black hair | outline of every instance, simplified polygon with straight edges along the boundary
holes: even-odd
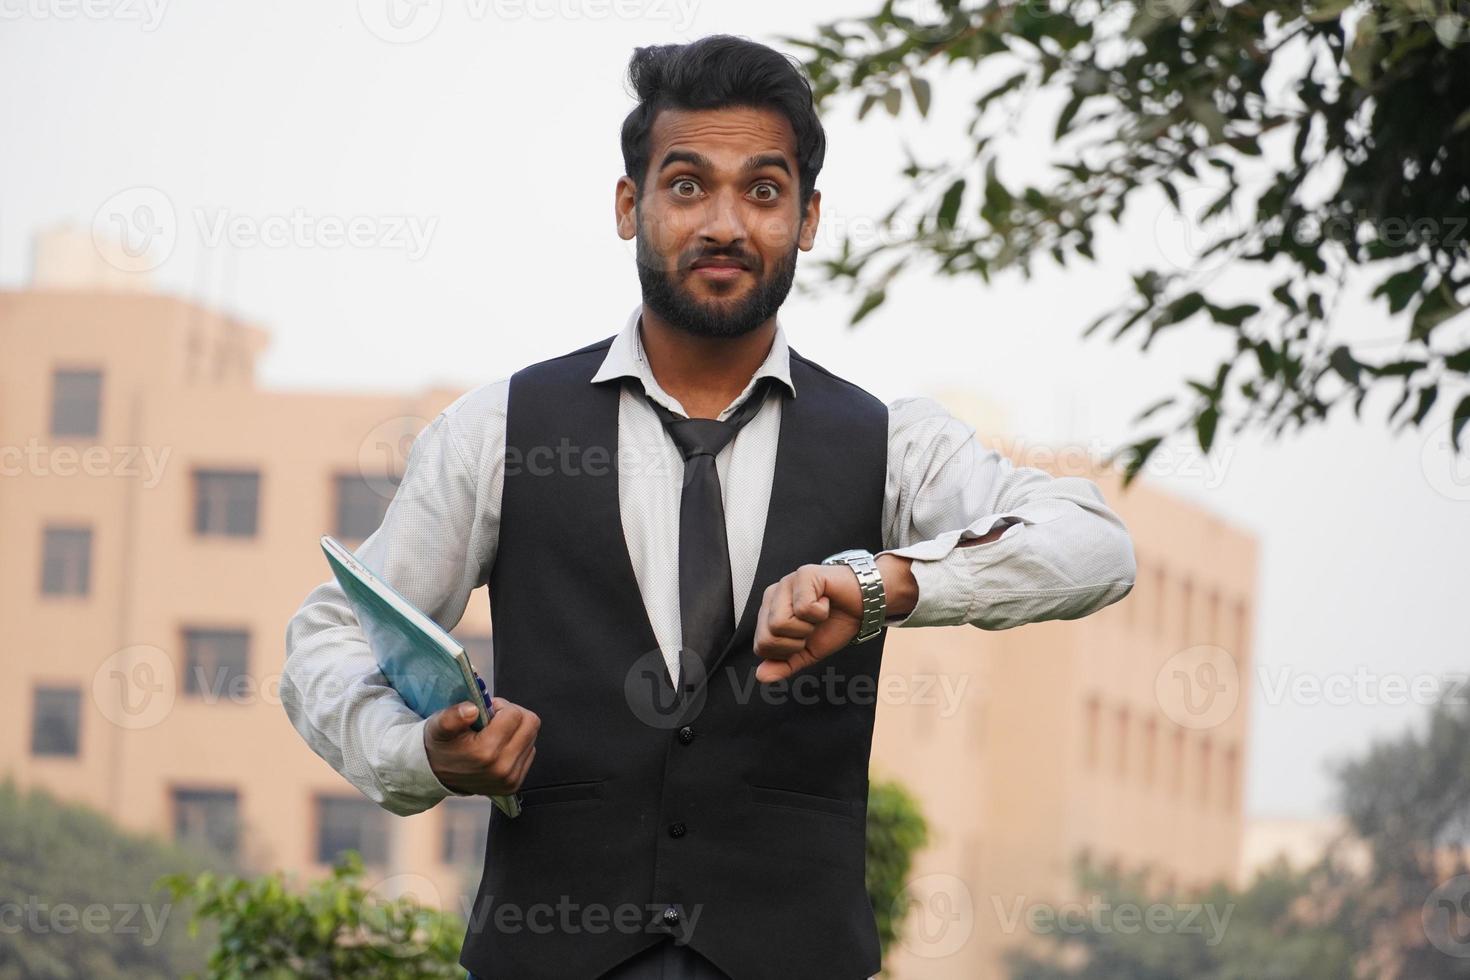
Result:
[[[811,86],[796,61],[767,46],[742,37],[719,33],[689,43],[637,47],[628,65],[628,79],[639,102],[622,123],[621,141],[626,173],[634,182],[640,196],[649,164],[651,131],[657,114],[661,109],[701,110],[738,106],[775,109],[786,116],[795,134],[800,210],[804,215],[823,164],[826,146],[825,134],[813,102]]]

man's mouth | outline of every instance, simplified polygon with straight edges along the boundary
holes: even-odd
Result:
[[[745,263],[737,259],[725,257],[712,257],[697,259],[691,266],[691,274],[699,275],[708,279],[724,281],[733,279],[744,273],[749,271]]]

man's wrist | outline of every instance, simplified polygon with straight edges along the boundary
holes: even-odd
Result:
[[[919,593],[918,584],[911,567],[912,558],[885,553],[877,555],[875,561],[883,580],[886,597],[886,616],[889,620],[907,616],[916,607]]]

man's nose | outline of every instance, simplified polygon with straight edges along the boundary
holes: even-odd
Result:
[[[701,233],[707,239],[721,245],[727,245],[737,240],[742,241],[747,240],[748,234],[745,218],[736,193],[732,191],[723,191],[711,196]]]

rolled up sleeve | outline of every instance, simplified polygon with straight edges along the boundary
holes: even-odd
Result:
[[[929,398],[906,398],[890,403],[890,443],[884,553],[909,558],[918,587],[917,604],[908,615],[890,617],[887,626],[973,625],[986,630],[1007,629],[1034,621],[1080,618],[1124,597],[1132,589],[1136,568],[1130,535],[1093,481],[1080,477],[1055,477],[1040,469],[1018,466],[978,441],[972,427]],[[965,544],[999,527],[1006,529],[989,543]]]

